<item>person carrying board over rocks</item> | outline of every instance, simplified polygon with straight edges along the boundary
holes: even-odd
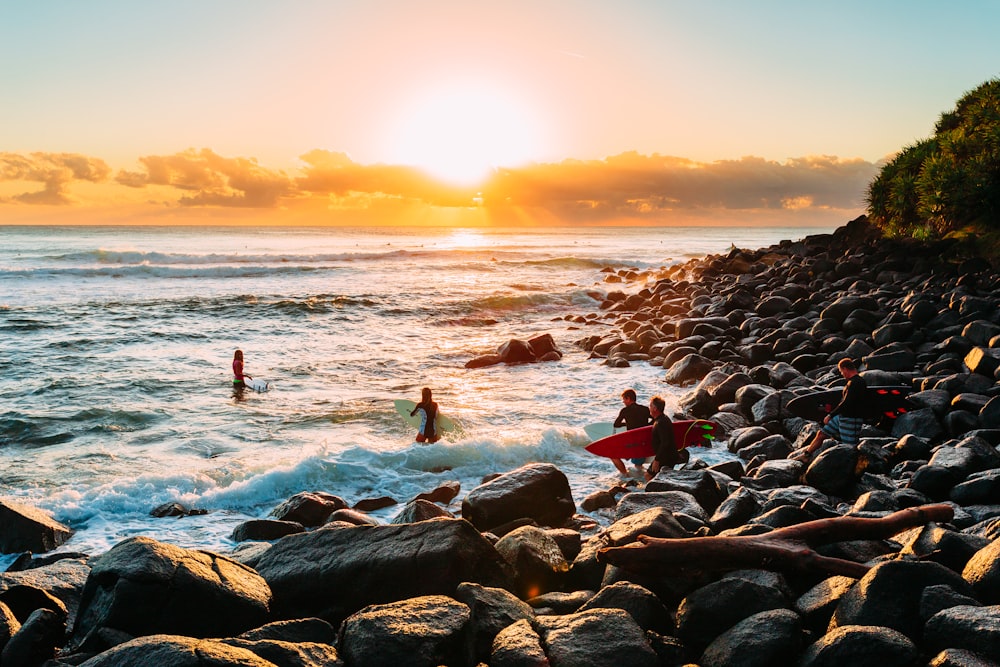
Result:
[[[421,400],[409,414],[414,417],[419,411],[421,414],[421,423],[415,439],[417,443],[433,443],[440,439],[440,435],[436,431],[435,421],[437,416],[438,408],[438,404],[432,400],[432,390],[426,387],[422,389],[422,395]]]
[[[649,425],[652,419],[648,408],[642,404],[638,404],[636,392],[632,389],[625,389],[620,396],[624,404],[613,424],[617,428],[625,425],[626,430],[631,430]],[[626,467],[620,458],[611,458],[612,463],[623,476],[629,476]],[[631,463],[645,473],[643,466],[645,458],[632,458]]]
[[[671,420],[665,413],[665,400],[660,396],[654,396],[650,399],[649,408],[650,415],[653,419],[652,444],[655,454],[654,459],[650,465],[649,470],[645,472],[646,481],[651,480],[663,468],[672,469],[675,464],[682,462],[676,446],[673,430],[673,424]]]
[[[852,360],[846,358],[837,363],[838,370],[847,381],[844,387],[841,400],[824,418],[822,427],[808,446],[793,454],[789,458],[807,462],[812,459],[827,437],[831,437],[844,444],[856,446],[859,442],[863,419],[869,398],[867,384]]]

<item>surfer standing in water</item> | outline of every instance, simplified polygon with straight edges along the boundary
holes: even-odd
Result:
[[[613,424],[617,428],[625,425],[626,430],[631,430],[649,425],[651,421],[650,411],[647,407],[636,402],[637,398],[636,392],[632,389],[627,389],[621,393],[621,399],[624,404]],[[611,458],[612,462],[621,475],[629,476],[623,460],[616,458]],[[631,463],[644,473],[645,458],[631,458]]]
[[[237,389],[241,389],[245,387],[245,383],[244,378],[248,379],[252,379],[252,377],[244,373],[244,359],[242,350],[236,349],[234,355],[232,364],[233,374],[233,386]]]
[[[677,449],[674,437],[672,420],[664,414],[665,402],[661,396],[654,396],[650,399],[649,412],[653,419],[652,442],[654,453],[654,459],[650,465],[649,470],[644,473],[647,482],[652,479],[663,467],[670,469],[676,464],[680,462],[680,456]]]
[[[437,416],[438,408],[437,403],[432,400],[432,390],[426,387],[422,389],[422,395],[421,400],[410,413],[411,416],[416,416],[417,412],[421,412],[421,423],[415,439],[419,443],[435,443],[440,437],[436,431],[435,420]]]

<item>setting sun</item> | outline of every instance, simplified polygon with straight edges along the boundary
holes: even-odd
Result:
[[[517,166],[528,162],[539,150],[540,135],[537,119],[516,99],[500,91],[474,84],[428,91],[409,105],[402,105],[392,141],[395,161],[421,168],[433,176],[457,184],[473,184],[479,182],[494,168],[500,166]]]

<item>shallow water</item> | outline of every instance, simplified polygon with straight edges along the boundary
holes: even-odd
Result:
[[[607,324],[579,327],[559,318],[599,310],[593,293],[608,291],[601,268],[653,269],[737,247],[754,248],[829,230],[757,228],[627,228],[508,230],[284,228],[0,227],[0,496],[39,506],[77,531],[62,550],[99,553],[134,534],[224,552],[234,547],[228,535],[241,520],[263,517],[281,500],[301,490],[324,490],[354,501],[389,494],[401,504],[375,513],[387,521],[412,497],[450,479],[462,482],[462,497],[484,475],[534,461],[550,461],[567,473],[576,500],[618,478],[608,461],[583,452],[585,424],[615,417],[622,388],[634,386],[643,401],[660,392],[672,408],[682,392],[662,382],[663,370],[643,363],[612,370],[574,346],[573,341],[608,329]],[[418,400],[421,386],[431,386],[442,409],[462,427],[450,439],[421,446],[391,404],[396,397]],[[509,340],[549,332],[566,355],[561,362],[467,370],[463,363]],[[245,350],[247,373],[273,383],[269,393],[233,393],[230,366],[234,348]],[[154,520],[149,509],[170,500],[211,511],[206,516]],[[696,452],[711,463],[731,456],[720,448]]]

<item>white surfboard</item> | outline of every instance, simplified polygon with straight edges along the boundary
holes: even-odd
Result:
[[[248,378],[244,377],[244,383],[245,387],[257,392],[264,392],[268,391],[270,387],[270,383],[256,378]]]
[[[612,422],[601,422],[597,423],[589,424],[583,427],[588,437],[593,441],[600,440],[624,429],[624,427],[617,429],[614,426]]]
[[[415,428],[419,428],[421,423],[421,416],[419,412],[415,415],[410,415],[418,403],[413,401],[404,399],[398,399],[393,401],[395,409],[406,422]],[[446,416],[442,415],[439,409],[435,419],[435,431],[439,433],[454,431],[456,427],[453,421]]]

